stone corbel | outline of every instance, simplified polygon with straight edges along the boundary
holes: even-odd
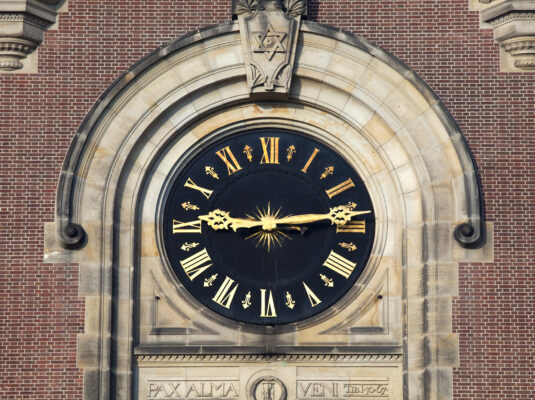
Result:
[[[491,25],[494,29],[494,36],[496,41],[500,44],[501,50],[501,70],[505,72],[518,72],[535,71],[535,0],[507,0],[499,2],[491,0],[491,4],[481,12],[483,22]]]
[[[28,55],[34,52],[43,40],[44,32],[55,23],[58,7],[66,0],[0,0],[0,72],[10,72],[19,70],[24,67],[24,62]]]
[[[306,16],[307,6],[307,0],[284,0],[282,5],[280,0],[233,0],[232,7],[233,15],[238,16],[248,84],[251,94],[258,93],[277,93],[288,94],[292,80],[296,46],[300,28],[302,16]]]

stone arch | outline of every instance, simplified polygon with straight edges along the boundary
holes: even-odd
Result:
[[[417,75],[392,56],[360,38],[310,22],[302,23],[295,61],[293,83],[288,97],[251,97],[247,84],[238,22],[230,22],[190,34],[160,48],[125,72],[104,94],[81,125],[67,156],[58,188],[56,231],[47,235],[48,257],[80,263],[80,295],[86,298],[86,332],[79,337],[79,364],[84,370],[85,399],[128,399],[135,395],[143,362],[161,362],[202,349],[202,354],[310,354],[384,357],[399,363],[403,378],[403,399],[451,398],[451,371],[457,362],[457,337],[451,331],[451,298],[457,291],[456,264],[468,254],[463,248],[480,246],[484,240],[483,213],[476,169],[460,131],[438,98]],[[165,270],[158,243],[158,209],[167,178],[190,148],[215,135],[261,126],[275,126],[299,130],[322,138],[351,159],[369,188],[378,212],[378,233],[370,263],[354,289],[336,309],[318,319],[280,331],[241,329],[208,313],[201,315],[184,297]],[[174,316],[174,321],[159,320],[157,307],[166,307]],[[193,334],[198,340],[195,346],[187,341]]]

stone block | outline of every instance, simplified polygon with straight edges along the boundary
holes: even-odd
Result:
[[[443,333],[439,334],[427,334],[425,340],[426,344],[425,349],[426,347],[426,366],[446,367],[450,367],[454,368],[459,366],[459,355],[458,357],[459,340],[458,335],[453,333]]]
[[[95,368],[99,366],[98,364],[99,362],[98,353],[94,350],[98,348],[99,341],[97,334],[79,334],[77,339],[77,364],[78,368]]]

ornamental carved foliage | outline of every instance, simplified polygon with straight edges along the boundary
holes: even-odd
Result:
[[[246,13],[250,13],[264,9],[261,0],[233,0],[233,13],[239,15]]]
[[[296,17],[307,14],[307,1],[305,0],[285,0],[284,3],[285,10],[287,15],[292,17]]]
[[[264,4],[265,0],[233,0],[232,7],[233,14],[237,15],[241,15],[247,13],[252,13],[265,10]],[[280,1],[276,1],[286,14],[291,17],[296,17],[308,14],[307,13],[307,0],[284,0],[282,5],[280,5]]]

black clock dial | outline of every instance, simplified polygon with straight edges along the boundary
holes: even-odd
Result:
[[[348,162],[329,146],[305,134],[284,130],[269,129],[248,131],[213,142],[186,161],[174,179],[162,214],[163,240],[167,258],[178,279],[194,298],[217,313],[239,322],[258,325],[282,325],[307,319],[331,307],[353,286],[365,267],[373,244],[375,229],[375,215],[370,197],[362,180]]]

